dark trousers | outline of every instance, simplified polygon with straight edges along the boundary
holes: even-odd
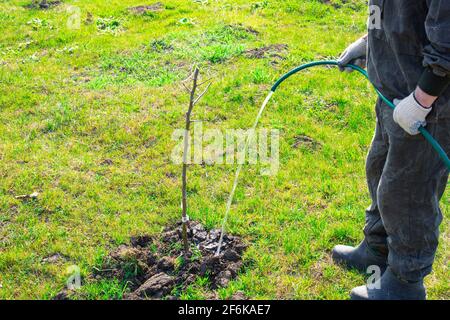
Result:
[[[394,122],[392,117],[393,111],[379,100],[376,105],[377,121],[375,134],[366,164],[366,170],[368,185],[373,204],[366,210],[366,222],[364,233],[369,246],[376,251],[383,253],[388,253],[388,263],[393,272],[403,280],[412,281],[419,281],[431,272],[439,237],[439,226],[442,221],[442,215],[439,204],[446,187],[449,175],[448,170],[435,151],[422,135],[410,136]],[[437,119],[427,125],[427,128],[448,154],[450,150],[450,119]]]

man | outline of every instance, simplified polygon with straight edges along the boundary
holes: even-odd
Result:
[[[429,144],[418,132],[418,127],[426,125],[431,134],[436,138],[448,154],[450,149],[450,0],[370,0],[369,33],[350,46],[339,59],[342,71],[347,63],[364,65],[367,57],[367,66],[370,79],[379,90],[391,101],[395,100],[396,107],[395,112],[379,100],[376,105],[377,122],[375,134],[366,164],[366,173],[372,204],[366,211],[365,239],[358,247],[337,246],[333,249],[332,256],[334,261],[365,272],[368,266],[378,265],[383,273],[378,288],[363,286],[354,288],[351,293],[351,299],[426,299],[426,293],[422,279],[431,272],[437,246],[442,215],[439,205],[448,181],[449,171]]]

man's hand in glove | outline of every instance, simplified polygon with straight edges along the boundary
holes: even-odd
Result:
[[[349,68],[342,67],[348,64],[353,64],[365,69],[366,65],[367,46],[368,44],[367,35],[365,35],[349,46],[340,57],[338,60],[339,68],[340,71],[352,72],[354,69]]]
[[[418,86],[415,92],[414,92],[406,98],[402,100],[395,99],[394,103],[396,107],[393,114],[394,121],[398,124],[410,135],[417,135],[419,132],[419,127],[424,127],[426,124],[426,118],[432,109],[432,105],[437,98],[424,93]]]

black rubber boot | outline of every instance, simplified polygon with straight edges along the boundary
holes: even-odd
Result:
[[[389,266],[381,278],[378,289],[376,288],[369,288],[366,286],[361,286],[353,289],[350,295],[352,300],[426,300],[426,291],[422,281],[411,283],[399,279],[392,271]]]
[[[349,268],[353,268],[365,273],[366,273],[369,266],[375,265],[379,267],[382,273],[386,270],[387,264],[387,255],[378,254],[368,247],[367,242],[364,240],[358,247],[354,247],[339,245],[335,246],[332,251],[332,258],[334,262],[340,264],[344,265]]]

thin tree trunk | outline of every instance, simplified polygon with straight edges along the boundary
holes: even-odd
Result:
[[[189,107],[187,112],[185,116],[186,118],[186,122],[184,138],[183,166],[182,171],[182,215],[183,219],[182,226],[182,235],[185,254],[189,253],[188,235],[187,237],[188,227],[187,204],[187,163],[188,155],[190,155],[190,146],[189,142],[190,134],[191,114],[196,101],[195,98],[195,93],[197,88],[197,84],[199,72],[199,68],[196,68],[193,75],[193,86],[190,92],[190,98]]]

